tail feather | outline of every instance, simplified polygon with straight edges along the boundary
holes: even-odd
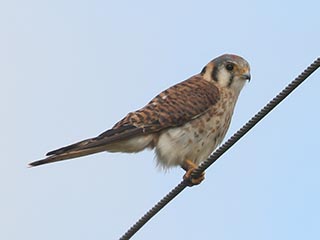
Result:
[[[32,167],[41,165],[49,163],[57,162],[59,161],[71,159],[88,155],[93,154],[100,152],[105,151],[105,147],[96,147],[94,148],[84,149],[65,151],[67,152],[57,154],[55,155],[47,156],[49,157],[36,161],[35,161],[29,164],[29,167]]]
[[[79,150],[86,148],[86,146],[90,143],[96,142],[94,141],[97,139],[93,138],[90,138],[70,145],[51,151],[46,154],[46,156],[54,155],[58,155],[64,153],[76,150],[78,149]]]
[[[64,147],[51,151],[46,154],[46,158],[30,163],[29,166],[32,167],[64,160],[75,158],[96,153],[104,151],[112,150],[113,144],[118,143],[118,144],[125,140],[129,139],[137,135],[143,134],[143,129],[131,125],[129,126],[123,126],[116,129],[110,129],[96,137],[87,139]]]
[[[143,133],[143,129],[134,127],[135,126],[125,126],[118,129],[110,129],[96,137],[87,139],[58,149],[51,151],[46,154],[46,156],[55,155],[56,155],[70,151],[74,150],[87,149],[94,148],[102,146],[106,146],[115,142],[120,142],[118,141],[124,140],[136,135],[141,134]]]

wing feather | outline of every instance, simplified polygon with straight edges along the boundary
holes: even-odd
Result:
[[[203,79],[201,75],[199,74],[164,91],[158,95],[143,108],[127,115],[126,117],[117,123],[114,127],[116,129],[124,125],[132,125],[144,129],[143,133],[149,133],[158,132],[169,127],[178,127],[202,115],[208,111],[210,107],[214,106],[220,100],[219,89],[214,84]]]

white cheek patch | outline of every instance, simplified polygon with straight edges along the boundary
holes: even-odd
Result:
[[[220,86],[225,87],[229,86],[230,82],[230,77],[231,77],[229,72],[225,69],[223,68],[219,70],[218,73],[217,78]]]
[[[224,68],[219,70],[217,78],[220,86],[230,88],[239,93],[243,87],[246,81],[237,77],[235,75],[231,81],[231,74]]]

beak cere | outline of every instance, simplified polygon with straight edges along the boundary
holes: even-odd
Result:
[[[241,76],[243,80],[248,80],[250,83],[251,77],[250,73],[246,73]]]

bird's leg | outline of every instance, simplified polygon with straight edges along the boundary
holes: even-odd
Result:
[[[189,182],[188,186],[192,186],[200,184],[204,179],[205,178],[204,175],[205,175],[203,171],[200,176],[197,178],[191,178],[191,175],[193,171],[197,168],[197,165],[193,162],[190,160],[185,160],[183,164],[181,166],[186,172],[182,179],[185,179],[189,181]]]

